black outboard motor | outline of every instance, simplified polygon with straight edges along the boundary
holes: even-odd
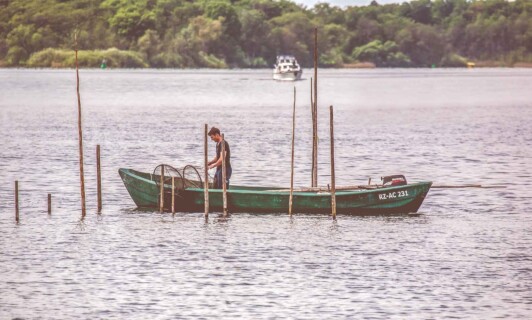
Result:
[[[385,186],[396,186],[407,185],[407,181],[404,175],[390,175],[392,176],[387,176],[381,177],[381,179],[384,187]]]

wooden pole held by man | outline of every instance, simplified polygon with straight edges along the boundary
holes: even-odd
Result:
[[[330,109],[330,151],[331,161],[330,159],[331,165],[331,205],[332,215],[333,219],[336,219],[336,197],[335,193],[336,189],[335,184],[335,173],[334,150],[334,135],[333,112],[333,107],[331,104]]]
[[[204,212],[205,218],[208,218],[209,210],[209,185],[208,164],[208,124],[205,124],[204,145],[204,207],[205,211]]]
[[[294,173],[294,156],[295,134],[295,122],[296,100],[296,88],[294,85],[294,93],[293,108],[292,135],[291,156],[291,178],[290,187],[289,208],[289,215],[292,215],[293,199],[293,195]]]
[[[224,134],[222,134],[221,156],[222,158],[222,179],[223,199],[223,216],[226,217],[228,213],[227,206],[227,196],[226,175],[226,157],[225,151],[226,153],[225,146],[225,141]]]

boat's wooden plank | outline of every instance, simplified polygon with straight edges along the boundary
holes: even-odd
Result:
[[[372,190],[380,188],[384,188],[383,187],[382,185],[359,185],[355,186],[346,186],[336,187],[335,190],[340,190],[344,191],[353,190]],[[331,192],[330,188],[326,187],[308,187],[306,188],[296,188],[292,190],[295,192]],[[265,190],[263,191],[272,192],[286,192],[291,190],[289,189],[268,189],[270,190]]]
[[[484,185],[470,184],[466,184],[464,185],[434,185],[430,188],[437,188],[441,189],[448,188],[506,188],[506,186],[500,185]]]

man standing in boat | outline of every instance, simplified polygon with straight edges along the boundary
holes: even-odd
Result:
[[[208,163],[208,169],[216,168],[216,171],[213,184],[215,189],[223,189],[222,180],[222,158],[221,154],[222,148],[221,140],[222,142],[222,137],[218,128],[212,127],[208,133],[209,137],[216,142],[216,154],[215,158]],[[230,148],[228,143],[224,139],[225,147],[225,155],[226,177],[226,187],[229,188],[229,183],[232,171],[230,159]]]

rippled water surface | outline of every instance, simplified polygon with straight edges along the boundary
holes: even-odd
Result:
[[[434,70],[321,70],[319,81],[319,185],[330,184],[328,106],[334,105],[337,185],[362,184],[388,174],[404,173],[409,181],[430,180],[439,185],[479,184],[508,186],[500,189],[432,189],[417,216],[373,217],[339,216],[336,222],[326,215],[272,215],[236,214],[224,219],[212,212],[207,222],[201,214],[166,214],[136,210],[116,171],[120,166],[150,172],[160,163],[202,165],[204,123],[220,127],[231,145],[234,185],[289,186],[293,83],[274,82],[268,70],[215,71],[207,70],[175,71],[81,70],[81,79],[88,216],[80,222],[80,209],[75,71],[71,70],[0,70],[0,319],[67,319],[290,318],[457,319],[531,318],[532,298],[532,69]],[[310,185],[311,128],[309,70],[305,70],[304,79],[296,83],[297,99],[295,186]],[[103,214],[96,215],[95,146],[102,145]],[[14,219],[14,180],[20,183],[20,225]],[[46,194],[52,193],[53,213],[47,216]]]

